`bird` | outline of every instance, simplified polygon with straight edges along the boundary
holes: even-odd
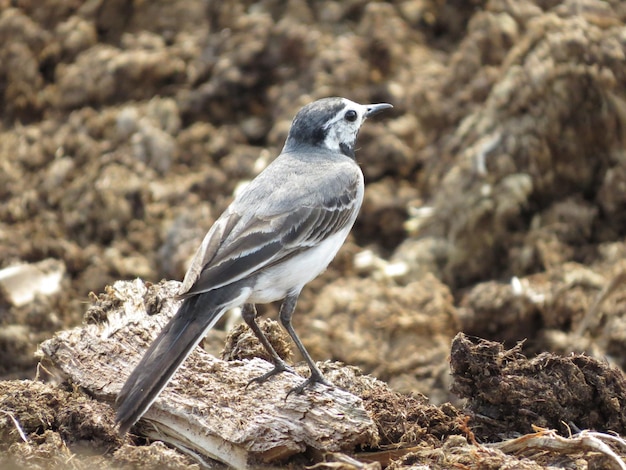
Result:
[[[271,357],[274,367],[268,372],[251,380],[261,384],[280,372],[294,372],[276,352],[257,324],[255,304],[282,301],[278,314],[280,323],[290,336],[310,369],[310,376],[287,394],[301,392],[320,383],[331,386],[304,347],[291,322],[299,295],[304,286],[325,270],[343,244],[357,217],[364,197],[364,176],[355,158],[355,146],[359,130],[366,119],[393,106],[387,103],[359,104],[341,96],[315,100],[301,108],[293,119],[281,153],[241,191],[211,227],[194,255],[178,292],[180,307],[151,344],[124,384],[116,399],[116,421],[123,436],[150,407],[188,356],[226,311],[241,306],[242,317]]]

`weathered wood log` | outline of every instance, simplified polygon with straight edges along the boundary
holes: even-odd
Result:
[[[375,445],[378,439],[376,427],[364,409],[361,399],[343,390],[319,385],[299,395],[293,393],[286,398],[288,390],[302,382],[303,378],[286,372],[261,385],[246,386],[249,380],[270,370],[271,364],[258,358],[240,361],[221,361],[197,347],[143,418],[134,428],[135,433],[166,442],[202,459],[207,456],[238,468],[252,468],[257,464],[275,464],[307,449],[325,452],[350,451],[360,447]],[[97,399],[112,403],[135,364],[166,322],[175,313],[178,303],[172,299],[179,285],[173,281],[152,285],[137,280],[132,282],[118,281],[96,300],[87,312],[85,326],[58,333],[41,345],[39,354],[46,367],[55,369]],[[354,374],[351,369],[345,368],[345,374]]]

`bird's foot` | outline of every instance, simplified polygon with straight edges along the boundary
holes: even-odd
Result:
[[[274,363],[274,368],[268,372],[260,376],[254,378],[250,380],[247,384],[245,388],[247,389],[252,383],[256,383],[261,384],[265,382],[272,377],[278,374],[285,372],[295,374],[295,371],[290,367],[283,361],[279,360]]]
[[[314,386],[319,383],[331,388],[335,386],[328,381],[327,381],[321,373],[317,373],[313,372],[308,379],[304,381],[299,385],[291,389],[286,395],[285,400],[293,393],[298,394],[298,395],[304,392],[305,389],[310,388]]]

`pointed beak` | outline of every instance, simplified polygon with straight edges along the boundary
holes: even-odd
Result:
[[[366,117],[370,117],[375,115],[386,109],[392,108],[394,107],[390,104],[386,103],[381,103],[377,104],[369,104],[364,106],[368,109],[365,115]]]

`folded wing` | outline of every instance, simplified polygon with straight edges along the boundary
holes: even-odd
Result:
[[[181,294],[183,298],[222,287],[262,270],[316,245],[321,241],[341,230],[354,219],[359,208],[356,196],[359,181],[355,181],[338,194],[322,196],[317,204],[304,204],[300,207],[286,208],[281,213],[264,216],[246,217],[235,212],[227,212],[218,220],[198,251],[192,263],[192,268],[185,279]]]

